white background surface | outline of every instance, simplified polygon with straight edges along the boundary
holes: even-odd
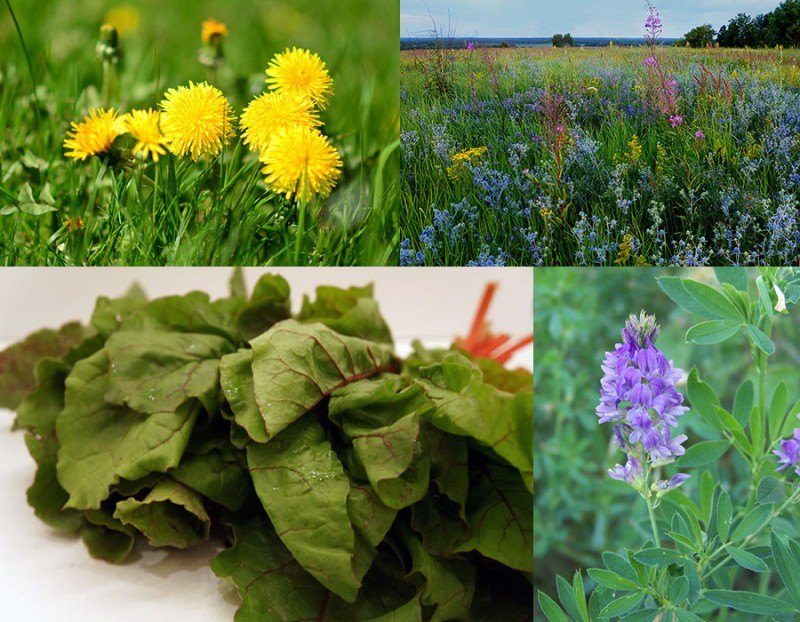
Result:
[[[18,622],[230,622],[239,603],[234,587],[213,575],[208,562],[217,554],[214,543],[186,551],[140,548],[129,563],[117,566],[90,558],[80,539],[62,535],[40,522],[26,502],[25,491],[32,481],[36,466],[26,451],[22,432],[10,432],[12,412],[0,411],[0,620]],[[293,312],[298,310],[303,292],[311,294],[317,285],[362,285],[372,280],[382,312],[393,331],[399,354],[407,351],[410,339],[421,338],[428,346],[444,345],[468,332],[485,283],[491,280],[501,284],[488,314],[494,330],[520,338],[532,330],[532,269],[421,269],[399,268],[272,269],[284,275],[293,290]],[[56,327],[69,320],[88,320],[97,295],[118,296],[136,279],[151,297],[203,289],[215,298],[226,295],[231,269],[33,268],[0,269],[0,347],[45,326]],[[531,346],[515,355],[511,365],[532,368],[533,350]],[[246,269],[246,279],[250,290],[264,269]]]

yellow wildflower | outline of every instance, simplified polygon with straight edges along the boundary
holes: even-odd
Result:
[[[273,92],[263,94],[250,102],[243,112],[240,119],[240,126],[243,131],[244,142],[249,145],[252,150],[265,150],[274,136],[286,129],[293,126],[299,126],[311,128],[323,125],[317,113],[311,100],[294,93]]]
[[[622,242],[619,246],[616,258],[614,262],[617,265],[625,265],[631,260],[632,247],[634,239],[632,234],[628,233],[624,237]]]
[[[316,54],[304,49],[295,48],[287,49],[282,53],[276,54],[271,61],[266,71],[267,78],[265,82],[269,85],[270,89],[285,92],[295,93],[310,99],[321,109],[325,109],[329,95],[333,93],[333,80],[329,75],[325,64]]]
[[[165,147],[167,142],[159,127],[160,112],[151,109],[146,110],[133,110],[121,117],[125,129],[137,142],[131,151],[135,154],[141,152],[143,158],[151,157],[156,163],[160,156],[166,153]]]
[[[285,195],[286,199],[309,200],[316,196],[325,197],[329,195],[339,176],[342,162],[336,149],[328,143],[328,139],[316,129],[300,126],[292,126],[272,138],[267,148],[261,153],[260,160],[265,165],[262,171],[266,177],[266,182],[274,192]]]
[[[203,43],[212,43],[213,37],[218,39],[229,34],[229,32],[225,24],[213,19],[209,19],[203,22],[201,36]]]
[[[450,179],[456,181],[466,172],[466,165],[472,163],[486,153],[488,147],[482,146],[479,147],[463,150],[451,156],[452,165],[447,168],[447,174]]]
[[[216,155],[234,134],[232,108],[221,91],[205,82],[198,84],[190,82],[188,87],[182,86],[168,90],[160,105],[162,111],[160,125],[170,151],[181,158],[189,152],[193,160],[197,160],[201,154]]]
[[[636,134],[634,134],[631,140],[627,143],[630,148],[630,153],[626,153],[625,156],[630,162],[634,163],[638,163],[641,157],[642,153],[642,147]]]
[[[66,151],[65,155],[76,160],[84,160],[89,157],[106,153],[110,150],[115,139],[124,132],[119,122],[117,112],[113,109],[107,110],[100,108],[91,110],[81,123],[71,122],[72,128],[64,142],[64,148],[71,151]]]

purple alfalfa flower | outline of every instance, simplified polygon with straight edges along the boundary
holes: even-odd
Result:
[[[690,476],[686,474],[680,473],[667,480],[660,480],[653,485],[657,492],[662,494],[679,486],[685,482]]]
[[[626,464],[623,466],[618,464],[612,469],[608,469],[608,473],[611,478],[631,484],[635,484],[642,476],[642,467],[640,462],[634,457],[629,455]]]
[[[793,438],[781,441],[781,448],[772,452],[780,458],[779,467],[775,470],[779,471],[791,466],[798,465],[795,471],[800,476],[800,428],[795,428]]]
[[[606,353],[602,366],[603,372],[600,401],[596,411],[600,423],[615,421],[614,434],[617,445],[629,456],[629,464],[624,467],[618,465],[608,473],[612,478],[630,482],[633,477],[631,459],[640,465],[647,461],[654,468],[670,463],[685,452],[682,443],[688,438],[683,434],[673,437],[669,428],[678,426],[677,418],[689,409],[682,405],[683,397],[675,387],[683,374],[655,345],[659,330],[654,317],[643,312],[639,316],[631,315],[622,330],[623,342],[616,345],[614,351]]]

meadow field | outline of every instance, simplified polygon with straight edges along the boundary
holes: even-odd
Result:
[[[266,4],[250,0],[212,1],[101,0],[7,0],[0,9],[0,265],[396,265],[399,241],[397,218],[399,201],[398,0],[327,2],[277,0]],[[296,48],[321,81],[331,81],[306,110],[314,147],[306,159],[284,157],[265,174],[266,145],[258,154],[243,138],[243,111],[257,98],[270,91],[265,72],[281,55]],[[229,113],[212,120],[210,131],[201,113],[180,112],[179,128],[195,131],[193,143],[179,137],[167,145],[165,121],[153,129],[145,149],[137,149],[137,139],[103,122],[135,110],[165,111],[171,96],[214,102]],[[258,124],[295,113],[284,110],[262,109]],[[122,53],[107,34],[101,41],[101,24],[115,25]],[[300,153],[290,143],[285,151]]]
[[[401,264],[412,265],[617,265],[625,266],[796,265],[800,252],[800,50],[755,50],[693,49],[660,47],[485,49],[410,51],[401,54]]]

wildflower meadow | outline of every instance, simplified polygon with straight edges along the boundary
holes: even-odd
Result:
[[[723,268],[581,270],[566,268],[539,271],[535,282],[537,355],[535,365],[536,400],[534,407],[534,582],[537,593],[534,617],[551,622],[652,622],[751,622],[757,620],[796,620],[800,614],[798,503],[800,499],[800,412],[797,310],[800,302],[800,271],[796,268]]]
[[[0,15],[0,265],[397,265],[398,225],[399,118],[396,38],[398,1],[326,3],[280,0],[266,5],[248,0],[225,2],[110,2],[99,0],[25,2],[6,0]]]
[[[645,44],[637,47],[573,48],[484,48],[468,44],[461,49],[408,50],[401,56],[401,262],[408,265],[556,265],[625,266],[796,265],[800,254],[800,54],[797,49],[739,49],[667,47],[661,43],[662,19],[656,7],[638,4]]]

